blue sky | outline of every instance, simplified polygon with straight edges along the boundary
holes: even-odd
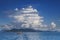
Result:
[[[11,22],[11,19],[9,18],[7,13],[4,12],[8,10],[9,10],[13,9],[12,10],[16,8],[20,8],[25,7],[30,5],[34,6],[32,7],[35,8],[39,11],[39,15],[43,16],[44,18],[44,23],[48,24],[53,21],[59,26],[60,24],[60,0],[0,0],[0,25],[5,24]]]

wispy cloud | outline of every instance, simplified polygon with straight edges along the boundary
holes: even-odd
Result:
[[[59,21],[60,21],[60,20],[56,20]]]
[[[13,9],[16,11],[18,11],[18,8]]]

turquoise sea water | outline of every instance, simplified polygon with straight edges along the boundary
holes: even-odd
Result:
[[[0,40],[60,40],[60,32],[24,32],[20,34],[19,34],[12,32],[0,32]]]

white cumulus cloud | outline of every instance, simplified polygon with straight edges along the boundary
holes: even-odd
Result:
[[[53,28],[57,27],[55,26],[57,25],[53,22],[51,22],[52,29]]]
[[[44,20],[43,19],[44,17],[38,15],[38,13],[37,9],[35,9],[31,6],[26,7],[28,8],[23,8],[19,10],[18,11],[16,7],[17,12],[13,15],[10,15],[11,17],[15,19],[16,22],[21,23],[20,27],[27,28],[29,28],[38,29],[38,30],[43,27],[43,28],[47,27],[44,23],[43,25]]]
[[[24,13],[28,13],[31,12],[29,13],[34,12],[39,12],[37,10],[32,8],[32,6],[30,6],[26,8],[22,8],[21,12]]]
[[[49,30],[48,25],[44,24],[44,22],[45,22],[43,18],[45,17],[43,17],[38,15],[38,13],[39,13],[37,9],[35,9],[31,6],[27,6],[29,7],[18,9],[19,8],[14,9],[11,13],[12,14],[8,16],[13,19],[14,19],[13,22],[14,23],[10,23],[13,25],[4,25],[5,29],[18,28],[16,29],[25,28],[31,28],[37,30],[45,30],[43,31]],[[50,27],[51,25],[51,29],[54,29],[56,26],[57,25],[53,22],[52,21]]]
[[[51,21],[50,30],[56,30],[56,25],[53,21],[52,23]]]

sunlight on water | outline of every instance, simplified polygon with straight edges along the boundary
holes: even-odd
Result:
[[[45,33],[45,32],[24,32],[22,34],[12,33],[12,32],[0,32],[0,38],[1,40],[60,40],[60,35],[56,35],[60,33],[56,33],[55,35],[54,33],[51,34],[51,33]],[[53,35],[52,34],[53,34]]]

